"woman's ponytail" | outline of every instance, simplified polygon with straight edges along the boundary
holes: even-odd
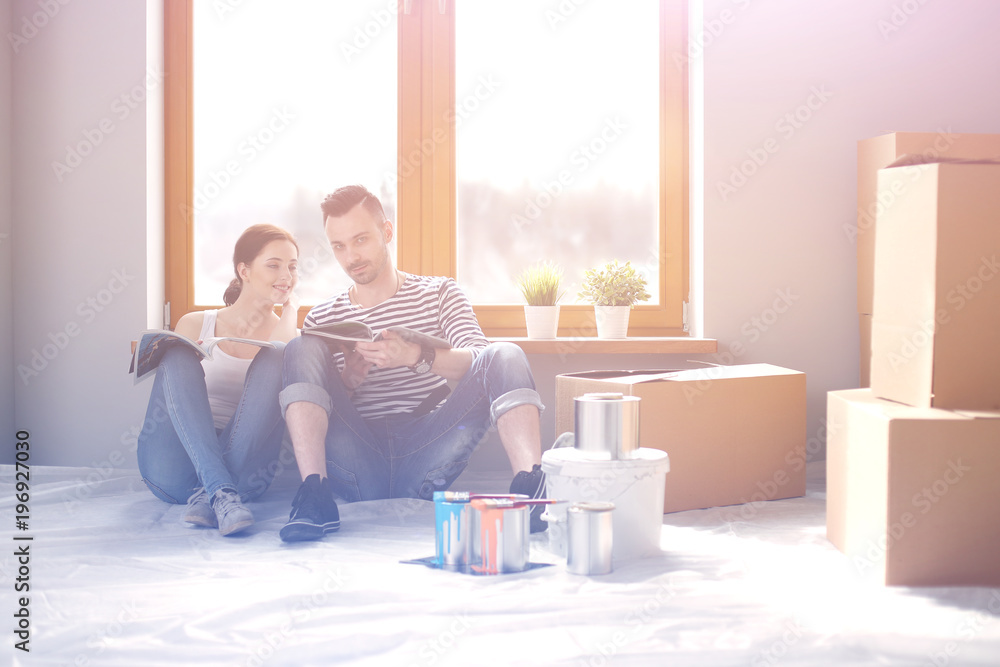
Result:
[[[224,293],[223,301],[226,306],[230,306],[234,304],[242,291],[242,283],[239,277],[235,277],[229,284]]]

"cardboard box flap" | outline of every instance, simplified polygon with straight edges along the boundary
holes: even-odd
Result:
[[[854,409],[864,411],[891,421],[896,419],[909,420],[950,420],[962,421],[972,419],[1000,419],[1000,411],[946,409],[931,407],[919,407],[894,400],[876,397],[869,389],[835,390],[829,394],[850,402],[854,405]]]
[[[703,368],[669,370],[665,369],[657,370],[648,369],[640,370],[590,371],[566,374],[564,376],[590,380],[606,380],[629,386],[652,382],[669,381],[686,382],[706,380],[800,374],[802,372],[767,364],[744,364],[735,366],[713,365]]]
[[[1000,419],[1000,412],[996,411],[968,410],[954,410],[954,413],[974,419]]]
[[[885,169],[890,169],[898,167],[928,164],[1000,164],[1000,155],[990,158],[949,158],[936,155],[912,154],[908,153],[901,156],[897,159],[886,166]]]

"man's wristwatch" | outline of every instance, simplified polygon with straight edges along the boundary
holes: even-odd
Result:
[[[430,371],[435,359],[436,352],[434,347],[421,346],[421,354],[416,364],[410,367],[411,370],[419,374],[426,374]]]

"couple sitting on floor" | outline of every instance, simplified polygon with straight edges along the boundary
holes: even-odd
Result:
[[[138,444],[138,464],[144,481],[156,497],[171,503],[187,502],[185,521],[232,535],[254,524],[246,504],[269,486],[287,427],[302,482],[292,502],[290,518],[279,534],[284,541],[314,540],[340,528],[335,494],[348,502],[397,497],[432,499],[434,491],[447,489],[465,467],[478,443],[494,425],[515,472],[510,491],[538,498],[544,493],[539,422],[542,406],[524,353],[516,345],[486,341],[468,299],[453,279],[407,274],[395,268],[388,250],[394,231],[378,199],[361,185],[341,187],[321,203],[324,228],[337,260],[354,283],[344,292],[313,308],[305,318],[305,328],[346,320],[362,321],[383,334],[380,340],[349,345],[317,336],[300,336],[297,327],[297,244],[289,232],[269,224],[249,227],[236,243],[233,259],[236,275],[225,294],[226,308],[185,314],[175,331],[194,340],[227,336],[274,342],[274,349],[232,342],[220,343],[210,360],[201,361],[194,351],[179,345],[169,349],[159,364]],[[447,339],[451,348],[422,347],[384,329],[399,325]],[[531,532],[544,530],[540,505],[532,511]],[[449,379],[457,384],[449,396],[440,399]],[[275,303],[283,305],[280,318],[274,311]]]

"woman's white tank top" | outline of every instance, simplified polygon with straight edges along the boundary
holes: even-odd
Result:
[[[228,355],[217,346],[213,350],[212,359],[206,359],[202,361],[209,401],[215,427],[223,430],[234,415],[242,394],[246,375],[252,359],[245,359]],[[201,341],[215,336],[217,310],[204,311],[204,319],[200,337]]]

